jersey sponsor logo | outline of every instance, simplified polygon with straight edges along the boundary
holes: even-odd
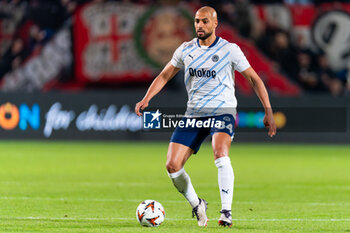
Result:
[[[203,68],[199,69],[197,69],[189,68],[189,72],[190,76],[201,77],[208,77],[208,78],[210,77],[215,78],[216,76],[216,71],[214,70],[208,70]]]
[[[212,57],[212,61],[215,62],[217,62],[219,60],[219,56],[217,55],[213,55]]]

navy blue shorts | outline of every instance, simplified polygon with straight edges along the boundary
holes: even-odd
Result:
[[[224,132],[230,135],[231,139],[233,139],[234,133],[234,128],[235,122],[234,117],[230,114],[224,114],[224,115],[208,117],[192,118],[187,118],[185,117],[181,120],[185,122],[182,127],[177,126],[172,135],[170,142],[174,142],[177,143],[182,144],[189,147],[194,150],[194,154],[197,153],[202,143],[209,134],[213,135],[214,133],[219,132]]]

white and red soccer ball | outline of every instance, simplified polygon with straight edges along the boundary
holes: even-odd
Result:
[[[163,206],[158,202],[154,200],[146,200],[142,202],[141,202],[137,208],[136,213],[136,217],[139,222],[142,226],[151,227],[156,227],[160,225],[164,220],[165,216],[165,212]]]

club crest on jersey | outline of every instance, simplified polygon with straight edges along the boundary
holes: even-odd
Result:
[[[216,71],[214,70],[209,70],[202,68],[201,69],[197,69],[189,68],[189,73],[191,76],[200,77],[210,77],[215,78],[216,76]]]
[[[219,60],[219,56],[217,55],[213,55],[212,57],[212,61],[215,62],[217,62]]]

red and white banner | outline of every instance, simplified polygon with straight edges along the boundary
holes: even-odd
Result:
[[[186,35],[177,32],[183,31],[184,26],[189,25],[190,21],[183,23],[187,18],[181,17],[178,21],[176,16],[180,14],[178,8],[165,8],[155,9],[142,5],[130,4],[126,4],[115,2],[108,2],[101,4],[88,4],[79,9],[75,16],[74,27],[75,68],[77,80],[83,83],[88,82],[122,82],[145,81],[153,79],[155,75],[164,64],[163,60],[169,61],[173,52],[183,41],[191,38],[193,34]]]

